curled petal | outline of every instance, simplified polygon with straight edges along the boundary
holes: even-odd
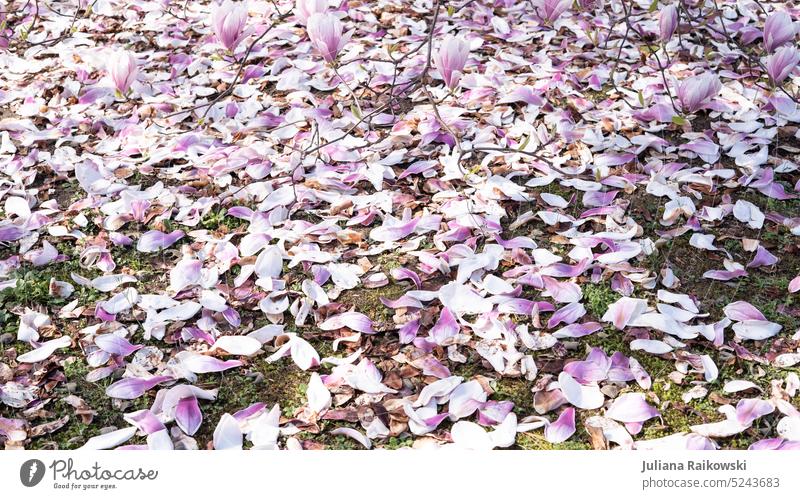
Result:
[[[576,431],[575,422],[575,410],[573,407],[569,407],[560,413],[560,415],[556,421],[546,426],[544,431],[544,435],[547,441],[551,443],[560,443],[565,441],[571,437]]]

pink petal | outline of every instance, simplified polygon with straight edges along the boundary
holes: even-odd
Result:
[[[136,399],[158,384],[163,382],[173,380],[168,376],[155,376],[149,379],[135,378],[125,378],[118,381],[107,387],[105,392],[108,397],[127,400]]]
[[[372,327],[372,321],[366,315],[356,312],[346,312],[331,317],[327,319],[319,325],[319,328],[325,331],[341,329],[345,327],[349,329],[367,334],[376,334]]]
[[[736,418],[739,423],[744,426],[750,426],[752,422],[761,417],[770,414],[774,411],[775,407],[773,403],[769,401],[760,399],[741,399],[736,406]]]
[[[659,412],[645,401],[645,396],[640,393],[626,393],[619,396],[613,403],[606,413],[606,417],[625,423],[635,423],[642,422],[659,415]]]
[[[617,329],[624,329],[629,323],[633,321],[647,310],[647,300],[624,297],[610,305],[602,318],[603,321],[612,322]]]
[[[575,410],[573,407],[569,407],[562,411],[560,415],[556,421],[546,426],[544,431],[544,435],[547,441],[551,443],[560,443],[565,441],[571,437],[576,431],[575,422]]]
[[[438,320],[429,333],[430,338],[437,344],[441,345],[448,339],[456,336],[460,331],[460,327],[455,317],[448,307],[444,307],[441,312]]]
[[[203,420],[203,416],[199,406],[198,400],[194,397],[181,398],[175,409],[175,418],[176,422],[183,432],[189,435],[194,435],[201,425]]]
[[[726,317],[734,321],[739,321],[754,320],[765,321],[766,318],[759,310],[749,303],[745,301],[736,301],[738,302],[731,303],[723,308],[723,312]]]

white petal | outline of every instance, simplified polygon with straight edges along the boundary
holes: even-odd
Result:
[[[17,361],[23,363],[33,363],[42,361],[52,355],[56,349],[68,347],[71,343],[71,338],[67,336],[63,336],[56,339],[51,340],[44,343],[38,348],[17,357]]]
[[[583,409],[596,409],[601,407],[606,399],[597,385],[582,385],[575,380],[571,375],[565,372],[561,372],[558,379],[559,385],[562,393],[567,401],[574,406]]]
[[[467,421],[459,421],[452,426],[451,435],[453,442],[457,447],[469,450],[490,450],[494,448],[495,444],[493,440],[490,436],[482,427],[475,423]]]
[[[241,450],[243,443],[243,436],[237,420],[232,415],[225,413],[221,418],[213,434],[213,441],[214,449],[219,450]]]
[[[767,321],[757,320],[747,320],[741,322],[735,323],[732,327],[735,333],[742,338],[752,340],[761,340],[769,338],[776,335],[782,328],[781,325]]]
[[[319,414],[327,410],[331,404],[331,395],[329,391],[323,383],[318,373],[312,373],[306,392],[309,410]]]
[[[216,350],[220,349],[225,351],[232,355],[244,356],[248,356],[252,355],[261,349],[261,343],[256,339],[246,336],[236,336],[230,335],[218,338],[214,344],[212,350]]]
[[[137,431],[137,427],[133,426],[90,438],[80,449],[83,450],[101,450],[113,448],[125,442],[134,436]]]

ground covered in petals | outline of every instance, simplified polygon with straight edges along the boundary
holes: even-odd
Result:
[[[217,1],[77,0],[70,2],[7,2],[0,17],[0,442],[6,449],[329,449],[453,447],[479,449],[800,449],[800,173],[799,10],[793,3],[747,0],[379,0]]]

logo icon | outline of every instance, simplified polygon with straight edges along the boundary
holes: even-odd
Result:
[[[23,485],[27,487],[33,487],[39,484],[43,479],[45,472],[45,466],[43,462],[37,459],[30,459],[23,463],[20,469],[20,479]]]

